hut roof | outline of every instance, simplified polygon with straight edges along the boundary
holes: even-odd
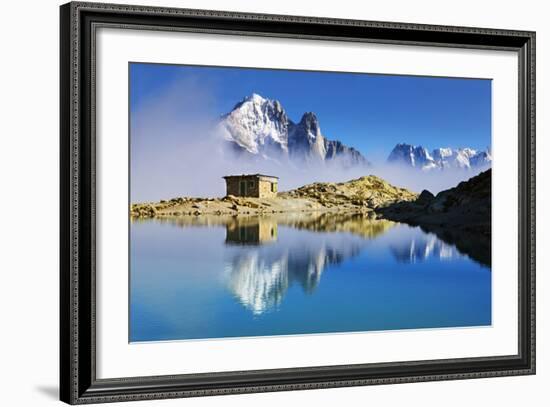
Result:
[[[278,179],[280,178],[276,176],[261,174],[257,173],[255,174],[251,174],[231,175],[225,176],[222,178],[226,179],[231,178],[235,178],[254,177],[258,177],[273,178]]]

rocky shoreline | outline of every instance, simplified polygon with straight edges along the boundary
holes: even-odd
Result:
[[[274,198],[237,197],[229,195],[222,198],[203,198],[181,197],[165,200],[155,203],[139,203],[131,205],[130,214],[132,218],[174,217],[188,215],[243,215],[300,212],[370,212],[374,218],[376,209],[387,205],[417,200],[418,195],[406,189],[393,186],[380,178],[372,175],[341,183],[314,183],[289,191],[280,193]]]
[[[456,187],[440,192],[435,196],[428,191],[423,191],[416,200],[407,202],[400,202],[381,207],[377,211],[383,218],[395,221],[403,222],[413,225],[423,226],[430,229],[444,228],[490,236],[491,230],[491,169],[460,183]]]
[[[130,214],[133,221],[156,219],[183,225],[200,224],[231,224],[237,221],[241,223],[251,219],[255,222],[276,218],[277,222],[311,230],[334,231],[346,231],[361,235],[370,235],[382,227],[387,228],[396,222],[417,226],[426,232],[433,233],[442,240],[457,247],[459,251],[466,253],[482,264],[490,266],[491,262],[491,169],[434,196],[428,190],[418,194],[393,186],[377,177],[369,176],[342,183],[314,183],[286,192],[279,193],[276,198],[257,198],[228,196],[221,198],[189,198],[181,197],[155,203],[132,204]]]
[[[485,265],[491,266],[491,170],[487,170],[468,180],[460,183],[456,187],[440,192],[435,196],[427,191],[423,191],[415,201],[397,203],[378,209],[377,213],[379,218],[400,222],[419,227],[427,232],[433,233],[442,240],[457,247],[458,250],[469,255],[475,260]]]

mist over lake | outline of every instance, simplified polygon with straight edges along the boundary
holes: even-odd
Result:
[[[448,78],[393,76],[324,72],[315,72],[132,63],[130,67],[131,202],[148,202],[180,196],[219,197],[224,195],[223,176],[231,174],[261,173],[279,176],[281,192],[315,182],[341,182],[367,175],[376,175],[396,185],[419,193],[424,189],[437,193],[471,177],[491,166],[491,85],[489,80]],[[388,160],[402,143],[413,150],[411,154],[400,154],[401,160]]]

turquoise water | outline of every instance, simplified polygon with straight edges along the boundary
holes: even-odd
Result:
[[[362,216],[305,215],[295,217],[265,218],[181,217],[173,220],[132,222],[130,258],[130,342],[149,341],[385,330],[477,326],[491,325],[491,271],[490,266],[471,259],[490,257],[464,253],[430,233],[403,224],[372,220]]]

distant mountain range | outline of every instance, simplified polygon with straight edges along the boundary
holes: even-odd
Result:
[[[330,140],[321,133],[319,122],[315,114],[311,112],[304,113],[301,119],[298,123],[293,122],[287,115],[280,102],[276,100],[267,99],[257,94],[252,94],[236,104],[232,111],[222,116],[219,126],[224,138],[233,151],[253,157],[279,161],[284,161],[288,159],[298,164],[338,162],[347,167],[358,166],[368,166],[369,162],[359,151],[336,140]]]
[[[488,150],[480,151],[470,148],[461,148],[457,149],[447,148],[439,148],[435,149],[430,152],[424,147],[402,143],[396,145],[387,159],[388,163],[425,170],[433,170],[437,169],[441,170],[450,169],[486,169],[490,167],[492,162],[492,156]]]
[[[299,166],[318,163],[336,163],[346,168],[361,166],[366,167],[371,163],[356,149],[337,140],[331,140],[322,134],[318,118],[313,112],[305,112],[297,124],[290,119],[279,101],[266,98],[254,93],[236,104],[232,110],[220,118],[218,128],[229,149],[239,156],[243,155],[253,159],[274,161],[283,163],[291,162]],[[402,143],[396,145],[387,159],[388,163],[425,170],[466,169],[485,169],[490,167],[492,159],[489,151],[478,151],[471,148],[438,148],[431,151],[421,146]]]

